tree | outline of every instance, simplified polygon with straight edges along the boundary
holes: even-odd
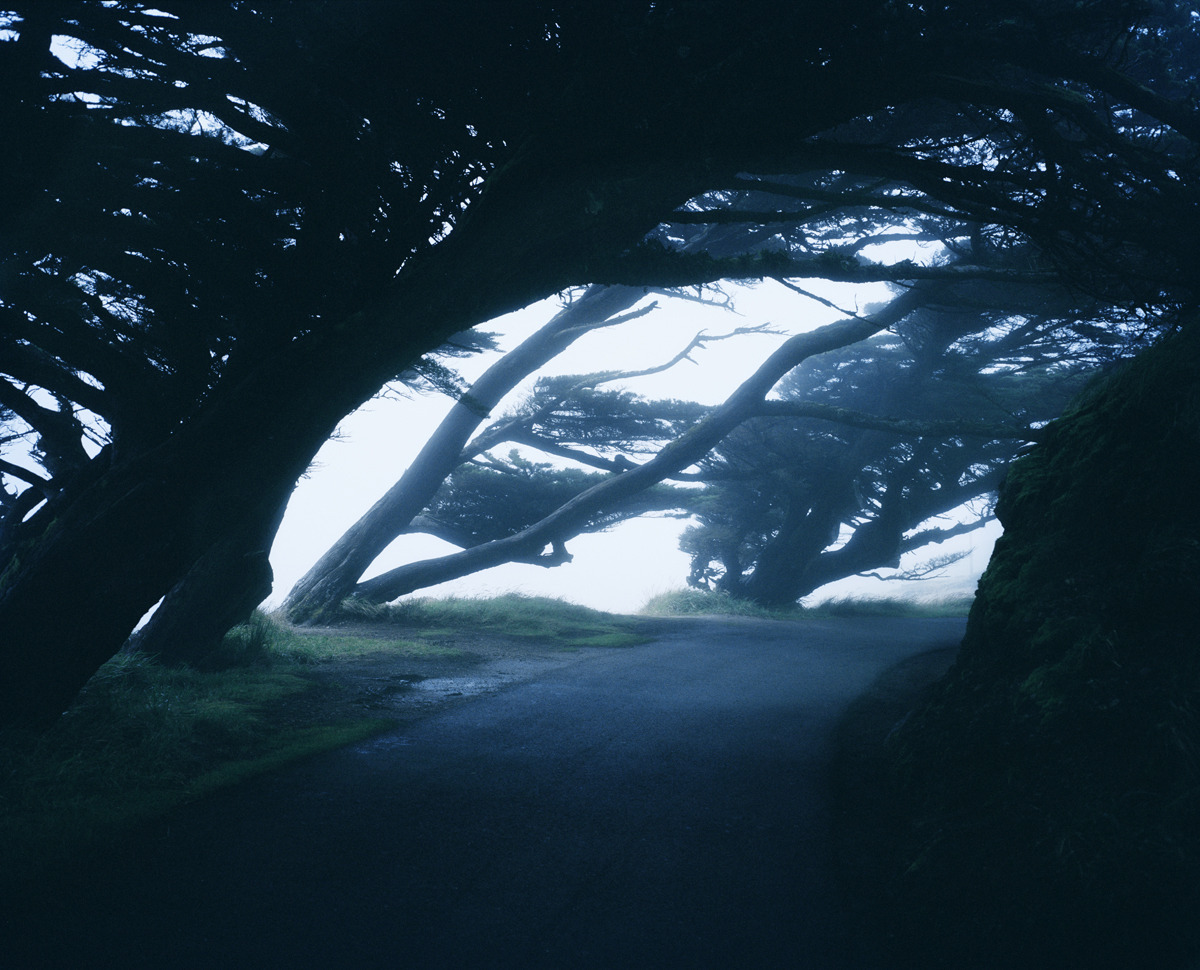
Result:
[[[0,714],[5,724],[53,718],[152,605],[192,574],[226,561],[261,589],[271,527],[295,482],[339,419],[458,332],[577,284],[683,286],[725,278],[940,279],[978,272],[966,263],[946,269],[764,251],[731,256],[679,252],[670,226],[705,222],[709,192],[788,189],[773,173],[852,172],[862,181],[853,205],[972,220],[1002,242],[1005,232],[1023,233],[1083,285],[1122,301],[1178,299],[1168,289],[1190,279],[1191,164],[1195,120],[1184,101],[1190,74],[1169,55],[1187,17],[1170,7],[1054,2],[1017,14],[1005,3],[766,4],[760,18],[728,3],[474,4],[468,18],[443,5],[300,2],[261,8],[239,3],[64,2],[11,4],[0,48],[4,127],[24,137],[0,163],[16,205],[6,208],[0,324],[2,405],[20,420],[30,448],[4,472],[9,491],[36,488],[46,501],[8,518],[0,558]],[[881,141],[899,115],[925,134],[902,143]],[[872,328],[847,325],[820,340],[866,337]],[[909,187],[899,195],[877,195],[880,180]],[[686,434],[674,456],[696,460]]]
[[[975,283],[969,286],[942,285],[900,295],[889,313],[903,338],[891,341],[885,353],[855,347],[825,357],[820,379],[796,379],[807,364],[783,381],[798,402],[826,381],[835,393],[813,394],[817,428],[848,422],[848,432],[821,431],[826,447],[771,447],[766,438],[788,438],[742,425],[718,446],[726,459],[690,472],[663,462],[658,474],[716,485],[702,496],[680,491],[675,511],[698,510],[709,527],[686,538],[695,555],[693,582],[712,579],[711,562],[722,559],[720,588],[773,606],[787,603],[828,582],[894,562],[901,553],[969,531],[965,526],[907,531],[994,489],[1004,463],[1032,433],[1028,422],[1053,417],[1065,401],[1072,369],[1094,364],[1123,340],[1115,317],[1103,328],[1090,321],[1104,308],[1076,305],[1058,285]],[[588,516],[548,514],[543,524],[524,516],[495,513],[487,529],[476,529],[478,496],[454,489],[452,475],[432,517],[412,513],[422,498],[433,502],[431,481],[423,494],[408,487],[434,458],[448,465],[443,425],[401,482],[334,546],[296,589],[310,589],[315,576],[341,576],[341,585],[325,584],[317,615],[332,613],[346,595],[378,601],[508,561],[553,566],[572,561],[565,546],[575,534],[595,528]],[[643,402],[631,413],[632,396],[590,391],[595,379],[540,381],[538,394],[474,438],[455,460],[464,463],[497,444],[517,443],[618,474],[636,467],[626,458],[638,437],[662,444],[695,427],[704,410],[680,410],[677,403]],[[399,568],[364,584],[351,581],[398,533],[427,530],[474,552]],[[663,492],[651,500],[625,483],[617,500],[609,489],[569,497],[607,524],[662,506]],[[972,266],[999,259],[964,226],[942,225],[942,252],[969,255]],[[543,465],[539,472],[507,480],[536,492],[546,514],[545,496],[558,493],[559,475]],[[798,249],[846,232],[846,216],[829,217],[792,247]],[[761,402],[749,409],[744,402],[734,410],[758,429],[797,417],[755,418],[780,406]],[[310,620],[316,602],[290,597],[293,619]],[[855,215],[862,242],[882,240],[871,220]],[[833,552],[842,525],[861,527],[855,540]],[[935,241],[929,229],[892,234],[888,239]],[[730,485],[730,478],[754,479],[754,464],[770,468],[745,489]],[[892,482],[883,515],[872,507],[884,492],[884,465]],[[747,582],[740,574],[762,556],[769,567]],[[1023,374],[1019,391],[1002,374],[980,375],[1003,368]],[[967,415],[955,398],[966,390],[975,397],[974,412]],[[781,532],[785,508],[810,502]],[[621,451],[621,464],[594,452],[596,446]],[[732,477],[727,456],[737,450],[742,470]],[[1004,259],[1031,263],[1035,257],[1014,249]],[[469,427],[455,416],[456,407],[446,421],[457,422],[459,444]],[[725,509],[740,522],[741,536],[734,539]],[[796,483],[820,478],[822,486],[807,492]],[[644,488],[662,480],[640,471]],[[522,503],[510,489],[505,501],[514,508]],[[748,207],[744,197],[731,206],[733,214]],[[640,435],[631,431],[634,420],[650,430]],[[954,440],[939,444],[929,435],[952,435]],[[506,537],[496,527],[500,521],[512,526]],[[655,422],[671,416],[674,430]],[[453,504],[458,495],[465,500],[457,514]],[[486,539],[499,544],[476,550]],[[747,547],[747,531],[759,533]],[[938,416],[955,412],[954,422]]]
[[[591,286],[570,301],[549,322],[490,367],[458,400],[399,480],[327,550],[289,592],[283,610],[294,622],[311,622],[336,611],[375,559],[397,536],[405,533],[448,475],[483,452],[500,444],[519,443],[562,456],[562,413],[558,414],[556,431],[550,436],[533,428],[540,415],[560,413],[561,395],[546,384],[525,409],[529,413],[497,422],[472,440],[471,436],[504,398],[521,382],[589,333],[630,322],[652,311],[654,304],[631,310],[648,292],[648,287]],[[751,252],[778,239],[778,233],[738,225],[695,228],[679,247],[683,251],[723,254]],[[567,391],[578,407],[581,393],[596,383],[656,373],[671,366],[705,343],[721,338],[700,335],[672,361],[642,372],[582,377]],[[582,424],[592,445],[599,439],[594,407],[586,421],[575,421],[576,445]],[[599,468],[612,465],[576,450],[570,456]],[[633,440],[619,435],[604,442],[611,449],[619,449]],[[752,193],[738,193],[742,205],[753,205]]]
[[[446,479],[457,468],[499,444],[522,442],[529,445],[535,415],[549,403],[543,399],[525,419],[497,422],[473,441],[471,436],[510,391],[522,381],[587,333],[636,320],[653,309],[653,305],[623,314],[644,296],[643,288],[593,286],[574,299],[540,329],[492,365],[468,390],[464,391],[399,481],[356,522],[293,587],[284,606],[291,620],[308,622],[337,607],[377,556],[399,535],[406,532]],[[595,375],[574,380],[574,392],[621,375]],[[556,395],[549,404],[558,405],[561,395]]]
[[[513,450],[505,460],[490,459],[485,462],[471,462],[459,467],[448,477],[424,512],[412,520],[405,532],[430,534],[465,549],[503,538],[533,525],[608,475],[529,461]],[[600,513],[582,524],[581,532],[599,532],[627,519],[651,512],[674,511],[688,507],[693,492],[660,484],[648,488],[610,514]],[[535,565],[552,566],[572,559],[561,540],[548,556],[543,552],[527,561]]]
[[[690,583],[770,606],[788,605],[833,581],[883,567],[898,568],[901,556],[979,528],[990,515],[943,526],[936,519],[993,494],[1007,464],[1066,403],[1098,365],[1124,349],[1115,326],[1090,337],[1093,327],[1042,317],[994,320],[981,332],[978,314],[944,306],[915,313],[892,333],[806,362],[780,382],[780,416],[756,418],[737,429],[702,464],[701,477],[709,484],[696,508],[698,523],[683,534],[680,547],[692,556]],[[896,418],[896,431],[788,416],[788,406],[801,401]],[[996,315],[1005,295],[995,291],[985,298]]]
[[[773,408],[765,398],[784,375],[811,357],[853,344],[901,321],[946,286],[928,283],[914,287],[871,315],[858,316],[790,337],[725,401],[643,463],[630,466],[603,479],[535,523],[515,533],[438,559],[406,564],[356,586],[355,596],[373,602],[387,601],[422,587],[453,579],[505,562],[526,561],[550,544],[557,550],[598,516],[615,514],[650,488],[698,463],[711,449],[746,420]],[[841,411],[835,417],[875,427],[894,427],[892,419]],[[818,403],[799,409],[808,414],[836,415]]]

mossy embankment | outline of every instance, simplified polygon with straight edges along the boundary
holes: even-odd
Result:
[[[1200,332],[1189,332],[1167,340],[1086,394],[1010,471],[997,512],[1006,529],[979,587],[958,661],[925,702],[889,739],[881,782],[891,818],[891,841],[879,872],[885,940],[905,967],[1174,968],[1194,960],[1200,938],[1195,919],[1200,891],[1200,491]]]

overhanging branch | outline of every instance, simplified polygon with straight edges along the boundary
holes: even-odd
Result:
[[[689,253],[668,249],[656,242],[647,242],[605,265],[594,274],[598,282],[629,285],[687,286],[714,282],[718,280],[809,279],[856,283],[891,282],[895,283],[988,281],[1010,284],[1045,285],[1055,283],[1060,278],[1053,273],[960,263],[940,266],[925,266],[906,260],[892,264],[875,263],[828,254],[812,257],[802,257],[786,253],[768,252],[717,258],[703,253]]]

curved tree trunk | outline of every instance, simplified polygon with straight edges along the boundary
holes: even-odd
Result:
[[[167,664],[197,664],[218,647],[227,631],[248,619],[256,607],[271,593],[273,576],[269,560],[269,552],[286,506],[282,504],[272,518],[243,532],[228,535],[211,547],[170,591],[145,626],[131,637],[126,648],[144,652]]]
[[[984,492],[996,489],[1004,471],[998,468],[981,486],[946,487],[918,496],[904,496],[900,488],[894,486],[892,496],[885,495],[883,507],[876,518],[856,528],[849,540],[837,549],[828,550],[829,541],[822,544],[781,531],[760,557],[751,576],[731,591],[734,596],[751,600],[763,606],[776,608],[789,606],[828,584],[876,569],[898,567],[901,556],[931,543],[944,541],[980,527],[985,520],[945,529],[926,530],[911,536],[906,535],[922,522],[954,510]],[[840,514],[831,518],[835,529],[842,519]]]
[[[788,339],[717,410],[685,434],[663,448],[653,459],[588,489],[539,522],[511,536],[443,557],[407,564],[356,586],[354,596],[373,602],[385,602],[421,588],[454,579],[506,562],[527,561],[540,555],[547,545],[559,546],[585,529],[587,521],[598,513],[618,509],[629,498],[697,462],[733,428],[758,413],[764,399],[782,376],[809,357],[858,342],[899,321],[928,298],[926,287],[918,284],[871,317],[850,318]]]
[[[247,435],[235,444],[230,432],[196,443],[200,456],[183,442],[171,442],[157,453],[116,468],[63,509],[15,570],[0,595],[0,622],[5,634],[0,650],[0,708],[4,723],[39,723],[61,713],[95,670],[118,650],[135,624],[158,599],[224,538],[252,528],[277,509],[304,466],[303,447],[270,450],[256,464],[258,487],[252,491],[230,488],[229,463],[247,464],[246,444],[257,445],[260,436],[256,429],[243,428]]]
[[[47,723],[64,710],[91,675],[123,646],[138,621],[206,556],[263,535],[321,445],[343,417],[452,334],[527,305],[578,282],[591,259],[623,252],[642,238],[660,214],[688,197],[692,185],[681,178],[574,182],[535,162],[507,170],[460,228],[371,301],[337,325],[298,338],[243,373],[240,382],[221,387],[193,418],[152,449],[118,460],[104,475],[62,492],[37,518],[46,524],[0,565],[0,725]],[[580,200],[612,191],[621,201],[595,212]]]
[[[594,286],[522,343],[487,369],[460,401],[456,402],[398,482],[337,540],[291,589],[283,606],[289,619],[296,623],[314,622],[338,608],[373,561],[420,514],[449,474],[468,457],[462,451],[477,427],[514,387],[585,334],[604,325],[609,318],[637,302],[645,294],[642,288],[621,286]]]

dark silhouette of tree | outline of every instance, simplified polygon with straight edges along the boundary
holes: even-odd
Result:
[[[676,287],[735,277],[921,282],[1057,274],[1115,303],[1178,301],[1194,276],[1190,25],[1185,10],[1158,4],[1051,2],[1016,11],[1007,3],[763,3],[472,4],[370,3],[61,2],[11,3],[0,40],[0,124],[21,136],[0,161],[7,196],[0,275],[0,402],[28,447],[6,454],[5,524],[0,551],[0,716],[5,724],[53,718],[159,599],[234,572],[246,594],[229,611],[242,610],[269,586],[266,552],[289,491],[338,420],[459,332],[570,287],[589,283]],[[755,245],[738,254],[681,249],[680,240],[709,224],[721,192],[766,192],[780,201],[748,222],[800,224],[835,206],[973,224],[994,247],[1020,235],[1041,251],[1036,267],[872,263],[859,257],[854,239],[816,254]],[[875,328],[854,320],[776,357],[743,397],[755,398],[810,351],[871,335]],[[698,461],[700,437],[683,436],[665,464]]]
[[[1095,332],[1094,325],[1039,316],[997,320],[979,333],[980,316],[944,306],[912,314],[892,333],[807,361],[780,382],[779,416],[754,418],[729,435],[702,464],[700,475],[709,484],[695,508],[699,523],[684,532],[680,547],[692,557],[689,583],[771,606],[788,605],[833,581],[880,568],[899,568],[901,556],[966,533],[990,521],[990,513],[959,521],[937,521],[975,499],[988,507],[1005,468],[1043,423],[1055,417],[1100,365],[1133,348],[1121,341],[1118,327]],[[897,418],[897,431],[787,415],[794,404],[814,404]],[[979,294],[995,308],[1004,304],[1004,293]]]

